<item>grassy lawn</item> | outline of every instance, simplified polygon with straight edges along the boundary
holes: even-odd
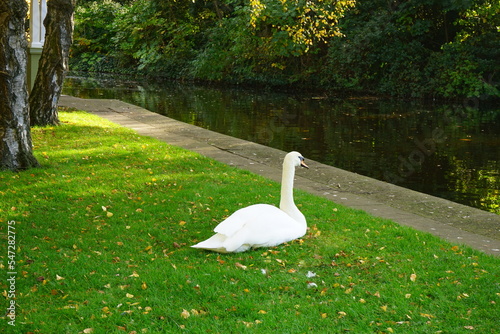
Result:
[[[8,222],[15,223],[16,319],[14,328],[6,323],[11,320],[4,316],[10,287],[5,278],[0,281],[2,295],[2,327],[17,333],[397,333],[498,333],[500,314],[500,259],[367,214],[297,190],[295,200],[308,220],[310,230],[304,238],[278,247],[253,250],[245,253],[222,255],[193,249],[189,246],[210,236],[218,222],[240,207],[260,202],[278,204],[279,184],[256,175],[227,166],[194,153],[162,143],[83,112],[62,112],[62,126],[33,129],[35,152],[43,167],[19,173],[0,172],[0,222],[2,273],[8,273]]]

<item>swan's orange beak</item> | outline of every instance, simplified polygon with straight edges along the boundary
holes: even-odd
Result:
[[[309,168],[306,164],[305,165],[304,158],[301,158],[301,161],[300,166],[306,168],[310,169]]]

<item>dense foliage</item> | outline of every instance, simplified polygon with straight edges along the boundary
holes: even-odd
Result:
[[[499,85],[495,75],[500,70],[499,2],[491,0],[412,0],[408,1],[272,0],[106,0],[102,1],[81,1],[76,13],[75,42],[73,49],[73,69],[81,70],[136,73],[174,78],[274,85],[319,86],[330,89],[368,92],[404,97],[500,97]]]

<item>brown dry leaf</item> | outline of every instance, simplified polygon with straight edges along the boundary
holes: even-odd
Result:
[[[242,263],[237,262],[236,264],[235,262],[235,266],[244,270],[248,269],[247,268],[247,266],[240,264]]]

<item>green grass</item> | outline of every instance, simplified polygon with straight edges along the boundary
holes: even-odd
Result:
[[[296,201],[307,218],[311,230],[301,240],[269,249],[259,249],[239,254],[222,255],[193,249],[189,246],[210,236],[217,223],[240,207],[259,202],[278,204],[279,185],[262,177],[227,166],[194,153],[162,143],[83,112],[62,112],[62,126],[33,129],[35,152],[43,167],[15,174],[7,171],[0,172],[0,217],[2,272],[7,272],[7,222],[16,221],[17,314],[15,333],[306,333],[498,333],[500,314],[500,259],[466,247],[454,245],[435,237],[296,190]],[[8,285],[3,278],[0,286],[6,306]]]

